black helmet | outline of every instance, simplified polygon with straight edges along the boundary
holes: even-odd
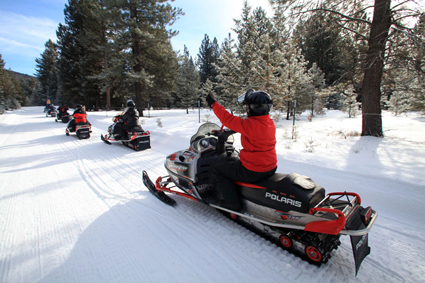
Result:
[[[134,104],[133,100],[128,100],[127,102],[127,106],[130,107],[135,107],[135,102]]]
[[[247,112],[248,116],[257,116],[268,115],[272,106],[273,101],[268,93],[261,91],[257,91],[250,89],[247,91],[238,98],[238,102],[242,103],[247,106]]]
[[[76,107],[76,109],[82,109],[82,105],[81,104],[77,104]]]

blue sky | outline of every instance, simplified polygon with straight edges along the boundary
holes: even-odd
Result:
[[[56,32],[59,22],[64,22],[64,16],[63,11],[68,0],[1,0],[0,9],[0,53],[6,64],[5,68],[18,72],[31,75],[35,74],[35,61],[45,49],[44,44],[50,39],[56,42]],[[212,40],[215,36],[220,45],[234,26],[234,19],[240,19],[244,0],[176,0],[173,5],[182,8],[185,13],[171,28],[179,31],[179,35],[172,39],[173,49],[183,51],[184,44],[188,47],[191,56],[196,56],[206,33]],[[272,13],[268,0],[248,0],[248,4],[254,8],[261,6],[271,17]]]

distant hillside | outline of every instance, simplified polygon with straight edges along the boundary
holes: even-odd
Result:
[[[12,75],[15,76],[19,81],[22,77],[23,80],[27,82],[28,81],[31,79],[36,79],[34,78],[36,77],[25,74],[20,73],[10,70],[5,70],[10,74],[8,75]]]

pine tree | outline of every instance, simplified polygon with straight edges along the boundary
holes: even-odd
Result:
[[[344,82],[348,80],[352,80],[357,68],[359,67],[359,57],[356,43],[361,43],[364,41],[357,40],[348,34],[347,35],[334,19],[334,16],[319,12],[310,16],[306,21],[302,20],[297,24],[294,34],[294,39],[297,43],[298,47],[302,49],[302,54],[309,63],[308,65],[309,69],[315,63],[325,74],[326,84],[331,85],[337,82]],[[358,29],[361,27],[354,27]]]
[[[5,88],[6,82],[6,73],[4,69],[5,63],[3,59],[2,60],[2,56],[0,53],[0,114],[4,114],[2,113],[6,110],[5,103],[5,102],[7,95]]]
[[[40,83],[37,79],[32,77],[23,84],[23,90],[25,94],[25,96],[29,99],[28,104],[29,105],[44,105],[45,101],[43,101],[39,91],[40,87]]]
[[[236,104],[235,103],[239,95],[243,93],[243,89],[241,87],[242,83],[242,79],[244,76],[241,71],[241,62],[235,51],[236,47],[235,42],[231,37],[230,32],[229,34],[222,44],[220,55],[215,65],[217,72],[215,88],[215,93],[219,94],[217,98],[222,105],[233,113],[237,111],[242,113],[242,107]]]
[[[97,0],[84,0],[78,5],[79,13],[82,17],[81,28],[80,32],[76,35],[76,39],[82,51],[82,59],[78,62],[83,73],[84,78],[81,82],[84,95],[84,102],[88,108],[98,108],[102,105],[106,104],[106,97],[105,92],[101,89],[102,80],[99,76],[103,69],[106,59],[107,37],[106,39],[107,27],[103,19],[104,12],[101,1]]]
[[[410,88],[412,95],[410,99],[411,109],[416,111],[420,111],[425,114],[425,12],[420,17],[415,27],[414,31],[417,40],[413,46],[410,53],[414,59],[412,68],[415,79]]]
[[[85,104],[85,93],[86,73],[81,63],[84,61],[84,57],[85,51],[78,39],[79,35],[83,32],[84,14],[81,10],[81,6],[85,3],[79,0],[68,0],[64,10],[65,20],[64,24],[60,23],[56,32],[58,38],[57,43],[59,56],[58,63],[60,81],[65,103]]]
[[[288,40],[288,43],[284,45],[281,51],[281,58],[285,58],[281,62],[281,84],[282,88],[278,100],[281,111],[286,108],[287,114],[285,119],[289,119],[293,109],[294,101],[296,101],[296,105],[297,113],[300,113],[305,110],[309,109],[311,100],[309,94],[313,91],[314,87],[312,79],[308,72],[307,63],[301,53],[301,50],[295,46],[294,42]]]
[[[98,3],[96,16],[98,28],[94,30],[93,35],[96,39],[92,47],[99,55],[101,63],[101,68],[97,74],[92,75],[92,78],[96,79],[100,88],[100,92],[105,98],[104,102],[107,109],[111,109],[115,106],[121,106],[125,99],[125,96],[129,97],[132,91],[126,85],[127,78],[124,74],[128,71],[127,60],[127,54],[121,50],[122,47],[120,38],[121,34],[116,32],[116,26],[121,16],[121,12],[117,9],[112,8],[115,1],[111,2],[108,0],[103,0]]]
[[[14,86],[15,91],[14,102],[14,109],[17,109],[21,107],[22,106],[26,106],[29,104],[29,100],[27,96],[26,96],[24,92],[23,87],[25,84],[26,83],[22,80],[18,79],[18,77],[14,75],[10,75],[10,77],[11,81]]]
[[[310,116],[311,118],[315,116],[315,114],[322,115],[326,99],[330,95],[329,91],[325,90],[325,75],[319,67],[315,64],[314,62],[309,70],[308,68],[308,74],[311,79],[312,84],[309,91],[307,95],[308,95],[310,102]]]
[[[58,64],[60,72],[60,81],[64,94],[61,100],[65,102],[84,104],[89,108],[93,106],[97,108],[105,103],[105,99],[99,94],[103,80],[99,76],[106,60],[105,55],[105,47],[107,47],[106,36],[106,26],[103,20],[104,11],[101,1],[97,0],[69,0],[64,10],[65,18],[65,24],[60,24],[57,31],[59,56]]]
[[[357,115],[360,104],[360,103],[357,102],[357,93],[354,92],[354,88],[351,86],[347,86],[345,90],[342,90],[341,95],[343,98],[343,104],[342,111],[347,112],[349,116],[349,118],[355,117]]]
[[[241,83],[242,89],[254,88],[248,84],[250,83],[248,80],[249,76],[248,74],[251,70],[253,65],[252,58],[255,58],[257,46],[257,39],[260,35],[259,31],[255,25],[254,20],[251,14],[252,9],[245,0],[244,5],[242,12],[242,18],[239,20],[235,20],[235,26],[234,31],[237,35],[238,42],[237,47],[237,55],[241,63],[240,69],[242,74],[245,74]]]
[[[388,102],[389,106],[389,110],[391,110],[394,114],[396,116],[402,113],[406,112],[410,109],[409,104],[410,94],[406,92],[402,91],[394,91],[389,101]]]
[[[215,37],[211,43],[209,36],[206,33],[205,35],[198,53],[199,64],[200,76],[201,83],[205,83],[208,79],[212,82],[216,82],[217,71],[214,64],[216,64],[220,55],[220,51],[218,43]]]
[[[169,39],[177,33],[166,29],[168,25],[172,24],[182,12],[181,9],[174,8],[169,4],[167,0],[155,1],[143,0],[111,1],[105,1],[107,9],[111,13],[119,16],[113,24],[108,27],[115,35],[116,52],[120,53],[123,61],[119,65],[124,67],[125,81],[123,82],[126,87],[128,96],[135,99],[136,106],[141,116],[143,116],[143,108],[147,106],[147,100],[154,99],[158,101],[166,94],[175,88],[175,77],[177,69],[177,59],[176,55],[172,49]]]
[[[251,12],[251,7],[245,2],[242,14],[242,19],[235,21],[236,26],[234,30],[237,34],[238,38],[237,51],[237,57],[239,61],[239,73],[242,77],[238,80],[240,89],[239,92],[242,93],[250,88],[266,91],[272,96],[275,102],[274,104],[281,108],[281,97],[286,87],[283,67],[287,58],[285,58],[286,53],[282,51],[283,43],[272,23],[266,16],[265,12],[262,8],[258,8]]]
[[[36,76],[40,84],[40,90],[42,95],[42,99],[45,101],[48,99],[50,99],[52,103],[58,104],[59,91],[58,84],[58,70],[57,65],[58,55],[56,47],[52,40],[48,40],[45,45],[45,51],[41,54],[41,58],[36,58]]]
[[[199,74],[186,46],[185,44],[183,54],[180,59],[179,66],[179,74],[177,82],[177,86],[176,97],[178,100],[176,104],[177,106],[182,107],[186,109],[187,115],[189,112],[189,108],[197,105],[199,92],[198,88],[199,86]]]
[[[162,107],[166,106],[166,102],[170,100],[172,92],[177,88],[178,70],[179,70],[177,54],[173,51],[172,46],[169,40],[165,40],[157,43],[158,48],[162,51],[157,54],[159,56],[150,60],[146,60],[149,64],[147,69],[154,75],[153,83],[147,91],[148,97],[151,101],[155,101],[157,107]]]
[[[11,109],[17,109],[21,106],[17,98],[19,94],[17,87],[20,86],[14,83],[11,77],[8,72],[4,69],[5,63],[0,53],[0,115],[6,110]]]
[[[294,45],[290,40],[284,38],[286,33],[280,32],[266,16],[263,9],[257,8],[251,14],[251,7],[245,2],[241,20],[236,20],[234,29],[239,40],[235,45],[236,54],[233,54],[233,47],[229,37],[223,46],[222,54],[217,65],[219,73],[216,89],[220,89],[224,93],[220,97],[228,103],[227,107],[233,110],[238,108],[232,105],[236,100],[234,96],[239,95],[251,88],[268,92],[273,98],[275,108],[280,110],[287,109],[287,120],[294,101],[297,100],[300,112],[310,105],[308,95],[314,87],[312,78],[307,71],[307,63],[301,54],[301,50]]]

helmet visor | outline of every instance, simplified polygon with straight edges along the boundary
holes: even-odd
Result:
[[[244,94],[241,94],[238,98],[237,102],[240,104],[243,104],[244,100],[245,102],[246,93],[242,93]]]
[[[239,96],[238,99],[238,103],[244,104],[248,98],[251,93],[255,91],[252,89],[247,90],[245,93],[244,93]]]

